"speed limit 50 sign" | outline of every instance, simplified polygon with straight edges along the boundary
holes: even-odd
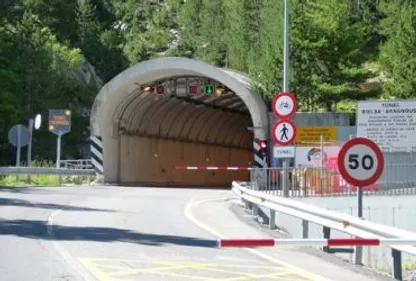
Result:
[[[358,187],[362,187],[370,185],[376,182],[382,174],[384,167],[384,159],[383,154],[377,144],[366,138],[355,138],[346,142],[341,149],[338,156],[338,167],[342,177],[350,184]]]

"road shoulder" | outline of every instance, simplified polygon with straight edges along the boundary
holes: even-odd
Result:
[[[340,281],[359,280],[364,281],[377,280],[390,281],[395,280],[390,277],[359,266],[354,265],[341,259],[329,255],[312,248],[285,248],[280,249],[272,248],[263,248],[247,249],[258,256],[268,260],[291,265],[301,271],[309,272],[313,275],[321,276],[324,278],[312,278],[315,280],[335,280]],[[222,238],[259,238],[270,237],[281,238],[284,236],[275,230],[271,230],[260,224],[245,210],[241,201],[237,196],[230,194],[230,196],[201,200],[195,200],[193,204],[192,211],[196,220],[203,223],[207,229],[211,229],[218,236]],[[217,216],[212,216],[212,214],[217,214]]]

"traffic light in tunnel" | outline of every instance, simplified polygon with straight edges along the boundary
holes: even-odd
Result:
[[[204,94],[207,95],[212,95],[214,92],[214,86],[212,85],[205,85],[204,90]]]
[[[156,88],[156,94],[160,96],[164,94],[164,87],[162,85],[158,85]]]
[[[147,86],[143,88],[143,91],[148,92],[153,92],[154,90],[154,88],[150,86]]]
[[[217,96],[221,96],[225,91],[225,89],[223,87],[219,86],[217,87],[216,88],[215,95]]]
[[[190,85],[189,87],[188,85],[188,94],[192,96],[194,96],[198,94],[198,86],[194,85]]]

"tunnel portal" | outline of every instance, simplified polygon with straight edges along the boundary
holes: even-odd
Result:
[[[255,153],[259,145],[253,144],[253,140],[266,140],[268,123],[266,106],[261,97],[250,88],[250,80],[247,75],[230,70],[217,68],[196,60],[181,58],[163,58],[140,63],[119,74],[104,86],[96,97],[91,114],[91,144],[92,160],[97,172],[103,174],[105,182],[126,185],[173,186],[229,186],[233,180],[249,180],[249,171],[190,171],[176,170],[176,166],[267,166],[267,161]]]

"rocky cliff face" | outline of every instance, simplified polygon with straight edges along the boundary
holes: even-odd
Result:
[[[70,73],[71,76],[80,83],[97,89],[97,94],[100,89],[101,89],[104,84],[102,80],[96,73],[94,68],[90,63],[86,62],[84,62],[77,68]]]

